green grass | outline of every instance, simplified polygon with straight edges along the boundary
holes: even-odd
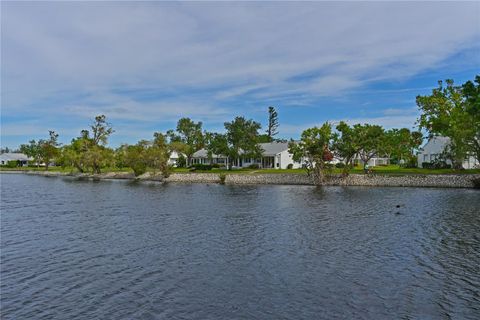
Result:
[[[372,170],[375,174],[396,175],[427,174],[480,174],[480,169],[463,170],[443,169],[404,168],[401,168],[396,165],[390,165],[384,166],[373,167]],[[250,169],[246,168],[240,169],[235,169],[230,171],[225,169],[214,168],[211,170],[198,170],[193,172],[198,173],[225,174],[305,174],[307,173],[305,169]],[[45,171],[45,168],[41,167],[20,167],[14,168],[0,167],[0,171]],[[50,167],[48,171],[51,172],[77,173],[78,169],[71,167]],[[132,172],[131,168],[103,168],[101,173],[114,172]],[[177,173],[184,174],[193,173],[188,168],[174,168],[172,173]],[[355,174],[364,174],[363,167],[356,167],[349,172]],[[335,168],[334,173],[342,174],[342,169]]]

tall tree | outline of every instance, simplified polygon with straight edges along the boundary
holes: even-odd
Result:
[[[30,140],[28,144],[22,144],[20,147],[20,152],[21,152],[28,156],[28,157],[33,159],[37,166],[38,167],[40,163],[40,158],[41,152],[40,147],[40,143],[34,140]]]
[[[204,135],[202,131],[202,122],[195,122],[188,118],[182,118],[177,122],[176,133],[172,130],[168,131],[167,135],[170,139],[171,146],[177,151],[185,154],[187,161],[187,166],[191,164],[191,158],[195,152],[201,149],[205,146],[205,139]]]
[[[480,161],[480,139],[479,94],[480,77],[476,76],[475,82],[469,81],[462,86],[458,86],[454,85],[454,81],[450,79],[446,80],[444,85],[443,81],[439,81],[438,87],[432,90],[432,94],[425,96],[417,96],[416,101],[421,113],[418,123],[420,127],[427,130],[430,136],[440,135],[450,138],[450,144],[447,148],[449,152],[451,160],[455,168],[461,168],[463,160],[468,156],[472,155]]]
[[[384,131],[382,127],[377,125],[363,124],[365,125],[358,124],[353,125],[355,137],[358,143],[359,150],[358,154],[363,163],[364,167],[365,168],[369,160],[378,155],[381,150],[382,142],[384,134]]]
[[[48,170],[50,162],[59,154],[58,146],[59,146],[58,140],[58,136],[60,136],[54,131],[49,131],[49,139],[45,140],[41,140],[39,141],[40,157],[41,161],[45,164],[45,170]]]
[[[229,169],[231,169],[233,165],[240,157],[255,158],[260,157],[262,151],[258,144],[258,132],[262,126],[259,123],[252,120],[247,120],[243,117],[236,117],[233,121],[224,123],[226,133],[224,134],[215,133],[210,135],[210,142],[208,146],[208,152],[227,156],[229,160]]]
[[[63,158],[77,168],[80,172],[84,172],[89,168],[91,168],[93,173],[101,173],[101,168],[114,164],[114,152],[110,148],[106,147],[109,137],[114,131],[110,124],[106,120],[105,115],[100,115],[95,117],[94,121],[90,127],[91,131],[87,130],[82,130],[79,137],[73,139],[70,145],[65,147],[63,151]]]
[[[354,129],[345,122],[343,120],[335,127],[338,132],[333,135],[333,148],[335,156],[343,161],[345,165],[343,169],[343,175],[347,175],[349,171],[353,166],[353,160],[356,154],[359,152],[360,148],[359,142],[355,134]]]
[[[275,136],[278,134],[278,129],[279,125],[278,118],[278,114],[274,106],[269,106],[268,111],[269,118],[268,119],[268,124],[266,132],[268,137],[270,141],[273,141]]]
[[[321,184],[324,180],[329,161],[333,160],[333,154],[331,153],[332,143],[334,137],[330,123],[326,122],[320,128],[316,127],[310,128],[302,132],[301,138],[298,143],[292,141],[289,145],[289,151],[293,156],[293,160],[298,162],[305,161],[309,174],[313,174],[314,182],[317,184]]]

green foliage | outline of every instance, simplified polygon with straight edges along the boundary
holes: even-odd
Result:
[[[260,168],[258,164],[252,164],[247,167],[250,169],[259,169]]]
[[[177,162],[177,167],[181,168],[185,168],[187,165],[187,161],[185,157],[184,158],[183,154],[179,154]]]
[[[331,125],[328,122],[323,124],[320,128],[316,127],[310,128],[302,132],[301,138],[300,142],[296,143],[292,141],[289,145],[289,151],[293,156],[294,161],[299,162],[303,160],[305,161],[307,170],[309,174],[313,174],[314,180],[317,184],[323,182],[325,175],[328,171],[329,168],[326,163],[331,160],[331,155],[330,151],[332,146],[332,142],[334,138]]]
[[[8,168],[14,168],[19,167],[19,162],[15,160],[9,160],[11,161],[7,161],[7,162],[4,166]]]
[[[292,165],[291,163],[287,165],[287,169],[293,169],[293,163]]]
[[[166,133],[170,140],[171,149],[181,153],[185,154],[187,158],[187,165],[190,165],[190,160],[193,154],[197,151],[201,149],[205,146],[205,136],[202,130],[202,122],[195,122],[188,118],[181,118],[177,123],[176,131],[170,130]]]
[[[359,147],[358,154],[360,158],[364,164],[364,168],[370,159],[376,156],[381,152],[384,135],[384,131],[382,127],[377,125],[364,124],[364,125],[359,124],[355,124],[353,127],[355,138]]]
[[[450,138],[450,144],[449,149],[450,159],[456,168],[460,168],[463,161],[468,155],[473,155],[478,160],[480,160],[480,76],[476,75],[475,81],[468,81],[461,86],[455,86],[453,80],[446,80],[444,85],[442,81],[439,81],[439,86],[433,90],[431,95],[425,96],[417,96],[416,100],[418,108],[422,113],[418,121],[420,127],[428,131],[430,136],[440,135]]]
[[[231,169],[233,162],[241,156],[252,158],[257,158],[261,156],[261,150],[258,144],[258,131],[261,127],[260,124],[252,120],[247,120],[243,117],[236,117],[233,121],[224,123],[226,134],[213,133],[209,134],[209,144],[207,149],[210,154],[215,154],[227,156],[230,160],[229,169]]]
[[[136,177],[137,176],[141,175],[146,172],[148,164],[147,145],[145,141],[141,141],[135,145],[125,145],[122,150],[124,154],[123,157],[126,166],[130,167],[133,171]]]
[[[225,173],[221,173],[219,174],[220,184],[225,184],[226,176],[226,174]]]
[[[191,167],[190,165],[191,171],[199,171],[197,170],[204,171],[208,171],[212,170],[213,166],[212,165],[202,164],[193,164]]]

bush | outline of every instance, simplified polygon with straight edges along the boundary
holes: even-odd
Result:
[[[214,168],[219,168],[223,167],[219,164],[216,163],[211,165],[213,169]]]
[[[345,168],[345,164],[342,162],[338,162],[340,163],[336,163],[335,166],[337,168],[342,169],[340,168]]]
[[[259,169],[259,165],[257,164],[252,164],[247,168],[252,169]]]
[[[220,184],[225,184],[226,176],[224,173],[221,173],[219,174]]]
[[[292,165],[291,163],[287,165],[287,169],[293,169],[293,163]]]
[[[5,166],[5,167],[12,168],[18,167],[19,165],[18,161],[14,160],[10,160],[12,161],[8,161]]]
[[[200,164],[194,164],[190,167],[190,171],[196,171],[198,170],[203,171],[207,171],[212,170],[212,165]]]
[[[423,162],[422,164],[422,168],[427,169],[451,169],[451,165],[446,163],[445,161],[437,161],[435,162]]]
[[[185,168],[186,166],[187,161],[185,160],[187,160],[181,153],[179,156],[176,164],[178,168]]]

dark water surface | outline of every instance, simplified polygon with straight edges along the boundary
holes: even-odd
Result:
[[[135,183],[122,181],[84,181],[13,174],[1,174],[1,319],[480,319],[480,192],[476,190],[447,189],[278,186],[224,186],[220,185]]]

